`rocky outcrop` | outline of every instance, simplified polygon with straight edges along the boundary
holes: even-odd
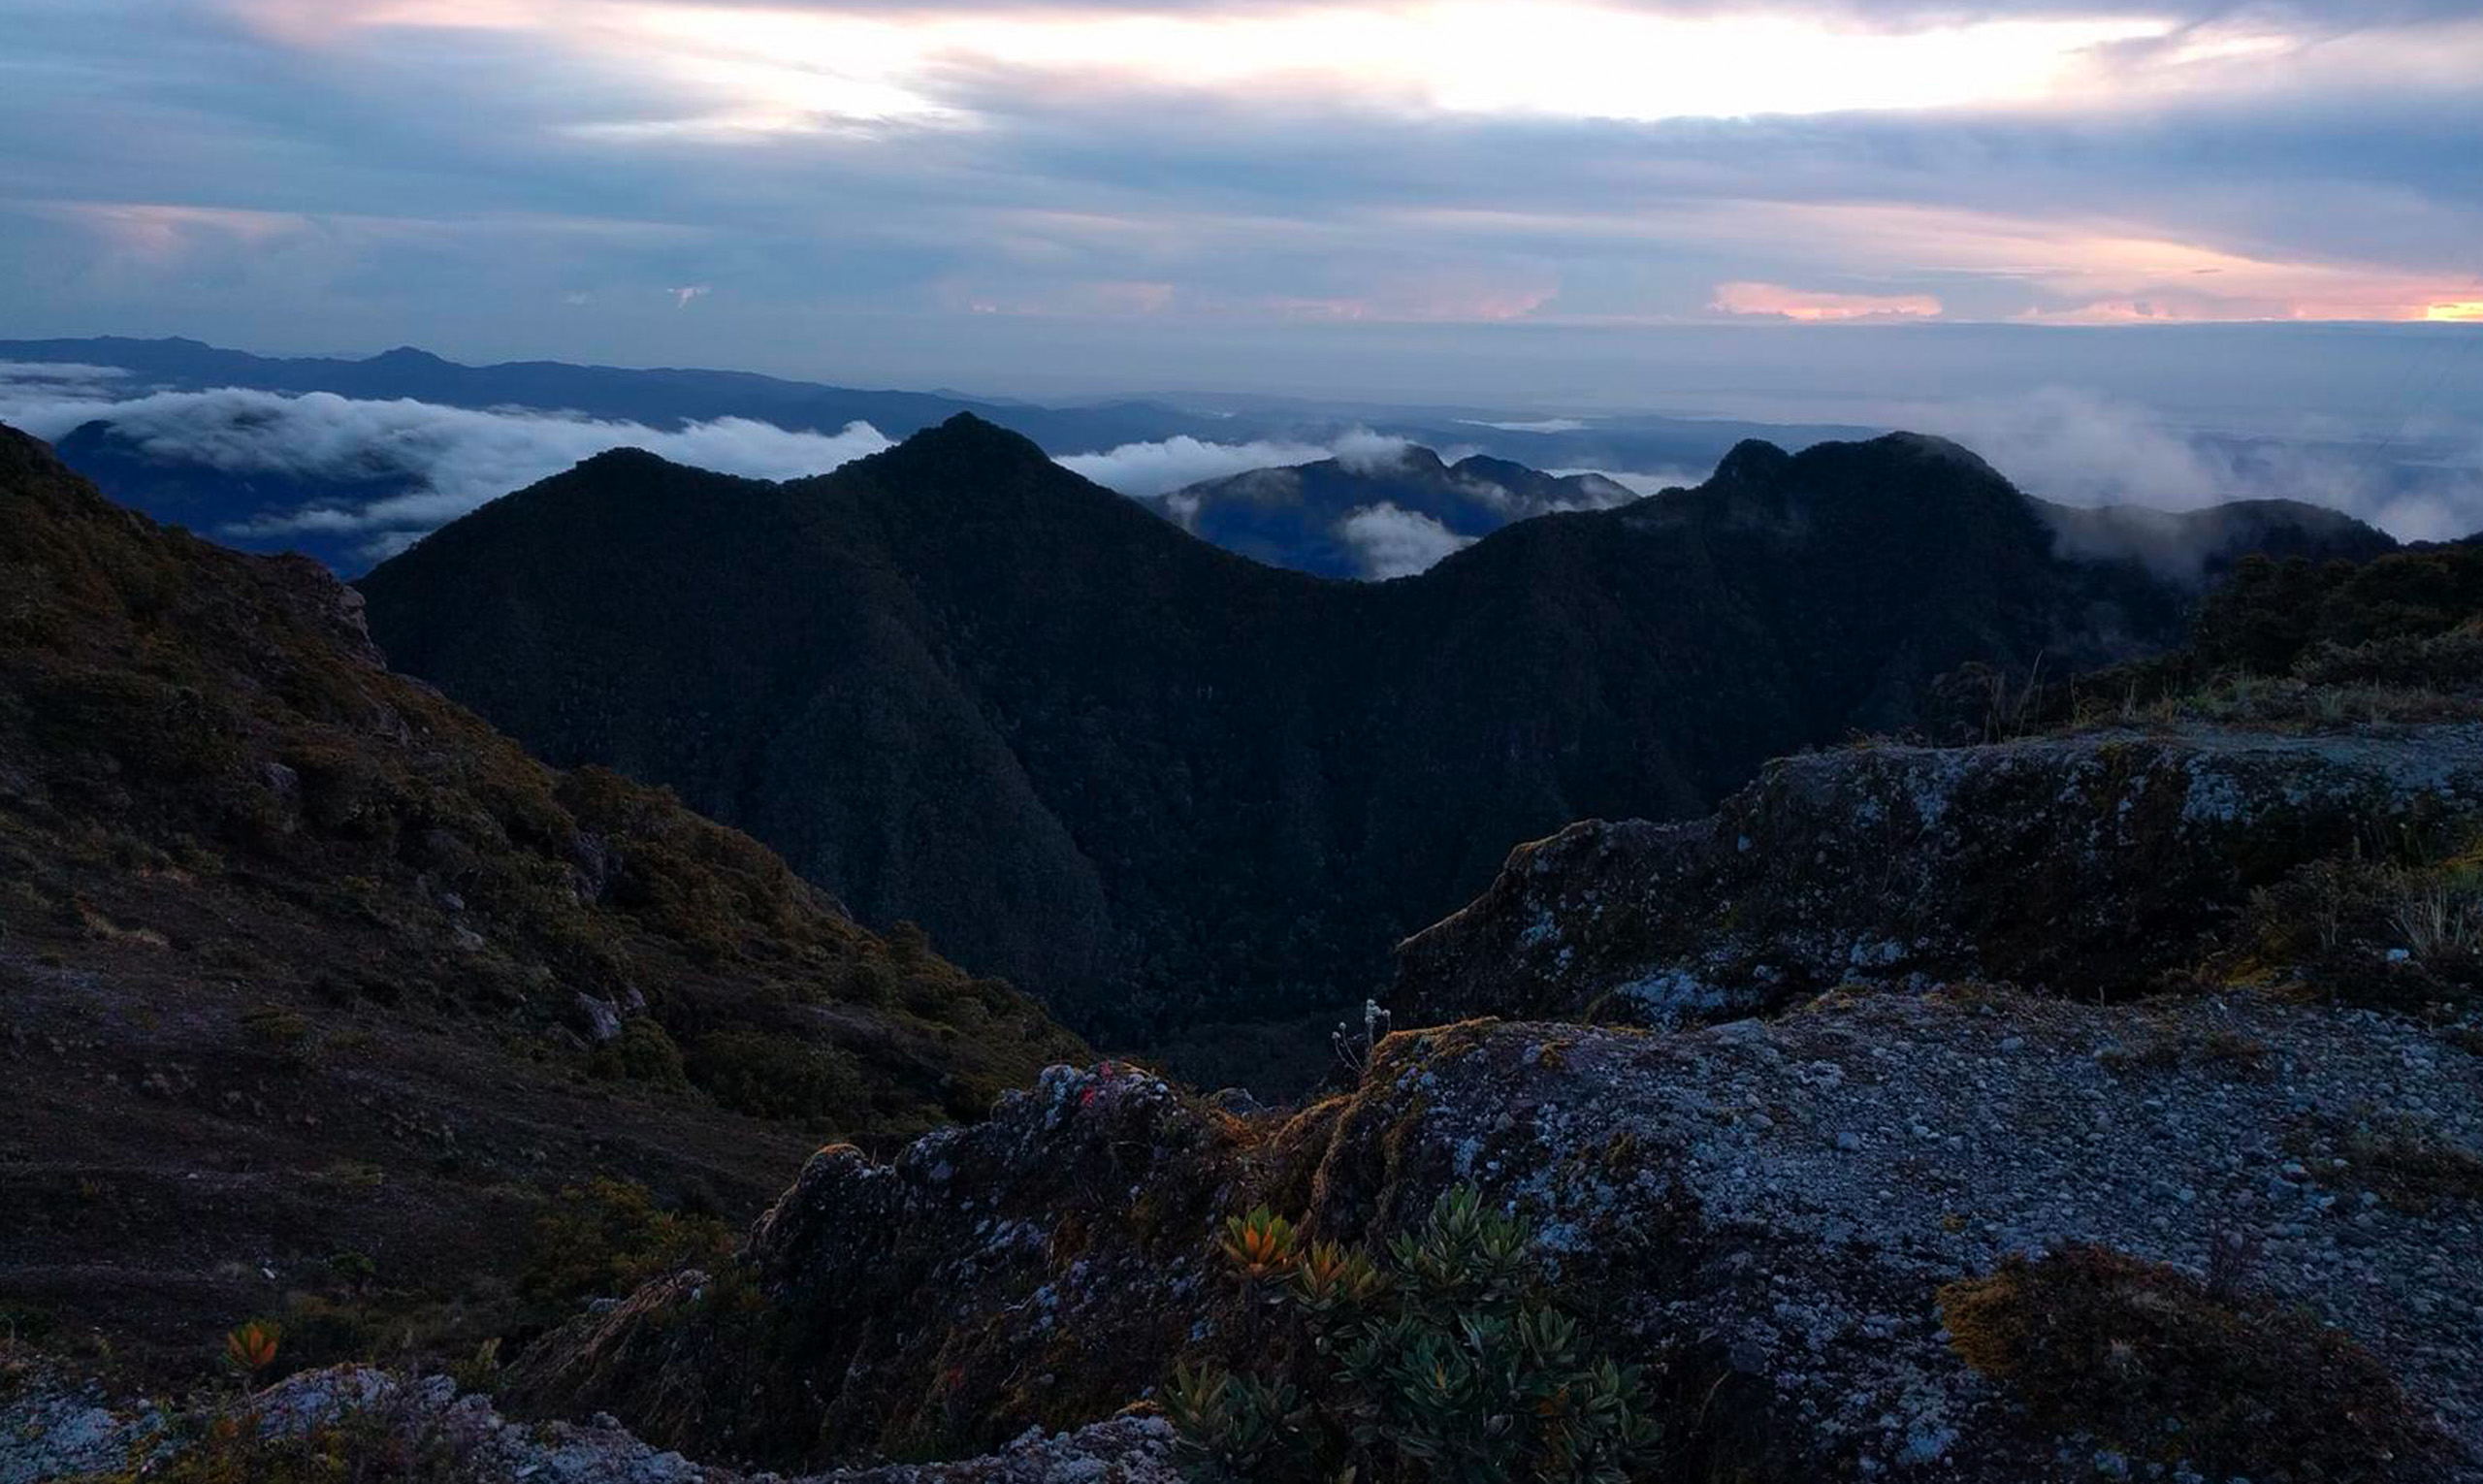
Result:
[[[1497,882],[1475,903],[1400,945],[1393,999],[1401,1023],[1480,1015],[1570,1016],[1651,1024],[1731,1018],[1850,983],[1920,986],[1960,978],[2004,981],[2064,996],[2126,998],[2194,967],[2258,889],[2325,855],[2397,850],[2483,806],[2483,726],[2446,725],[2294,735],[2195,728],[2158,733],[2109,731],[1962,749],[1871,746],[1782,758],[1710,819],[1683,824],[1586,822],[1514,852]]]
[[[510,1398],[534,1414],[564,1417],[607,1409],[663,1444],[791,1465],[863,1456],[992,1447],[1033,1425],[1069,1427],[1107,1415],[1157,1384],[1218,1296],[1209,1235],[1227,1212],[1269,1182],[1265,1139],[1152,1075],[1111,1062],[1092,1070],[1053,1067],[1033,1092],[1008,1094],[985,1124],[929,1135],[885,1165],[845,1145],[821,1150],[753,1230],[741,1263],[730,1273],[680,1274],[538,1346],[511,1376]]]
[[[979,1129],[934,1136],[888,1167],[828,1150],[753,1233],[742,1278],[682,1278],[552,1340],[519,1375],[519,1400],[572,1415],[605,1408],[670,1446],[737,1454],[772,1441],[781,1467],[928,1437],[928,1405],[965,1441],[1104,1417],[1189,1358],[1232,1357],[1246,1324],[1213,1248],[1220,1217],[1259,1199],[1303,1213],[1320,1236],[1376,1239],[1418,1220],[1440,1191],[1467,1182],[1533,1218],[1540,1247],[1620,1352],[1660,1367],[1677,1444],[1757,1479],[2085,1480],[2133,1441],[2035,1428],[2008,1391],[1962,1361],[1944,1332],[1939,1288],[2020,1255],[2088,1242],[2192,1273],[2247,1266],[2233,1282],[2273,1304],[2307,1310],[2370,1351],[2462,1454],[2373,1463],[2370,1478],[2482,1478],[2483,1366],[2471,1338],[2483,1315],[2483,1059],[2447,1035],[2366,1011],[2287,1005],[2258,995],[2102,1008],[1980,992],[1833,997],[1784,1017],[1663,1035],[1568,1025],[1471,1022],[1386,1040],[1355,1091],[1267,1129],[1228,1126],[1150,1077],[1060,1070]],[[752,1391],[778,1425],[772,1439],[743,1427]],[[735,1326],[718,1316],[736,1309],[785,1321]],[[2418,1193],[2398,1178],[2430,1170]]]
[[[115,1407],[93,1391],[49,1377],[26,1382],[0,1403],[0,1484],[22,1484],[160,1467],[205,1451],[233,1468],[203,1476],[247,1478],[293,1465],[303,1477],[440,1477],[470,1484],[1177,1484],[1172,1432],[1160,1419],[1113,1419],[1055,1436],[1032,1431],[988,1456],[946,1464],[843,1470],[787,1480],[705,1466],[650,1446],[611,1422],[525,1424],[504,1419],[483,1395],[462,1395],[447,1377],[408,1379],[368,1368],[348,1367],[295,1375],[232,1408],[169,1412],[153,1405]],[[219,1420],[235,1423],[235,1438],[217,1436]],[[322,1472],[314,1466],[330,1460],[347,1467]]]

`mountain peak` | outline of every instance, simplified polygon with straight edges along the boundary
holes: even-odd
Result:
[[[400,369],[419,367],[446,367],[453,364],[431,352],[409,345],[400,345],[370,358],[366,364]]]
[[[1886,435],[1871,442],[1923,458],[1954,463],[1976,472],[1995,478],[2006,478],[1982,456],[1961,444],[1943,436],[1900,430]]]
[[[1031,439],[975,414],[961,411],[904,439],[894,448],[875,456],[865,463],[892,462],[901,466],[916,465],[928,468],[967,464],[990,469],[1039,468],[1049,469],[1058,468],[1047,453]]]
[[[671,462],[649,450],[632,445],[612,447],[595,454],[575,465],[575,470],[616,473],[651,472],[675,467]]]
[[[1762,439],[1751,438],[1737,443],[1720,463],[1713,477],[1715,481],[1753,484],[1766,484],[1781,476],[1792,462],[1792,456],[1781,446]]]

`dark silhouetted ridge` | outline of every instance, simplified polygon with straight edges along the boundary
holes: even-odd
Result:
[[[915,919],[963,962],[1039,989],[1075,1025],[1105,1037],[1177,1041],[1202,1022],[1292,1016],[1355,998],[1381,979],[1387,946],[1473,895],[1516,844],[1588,817],[1679,817],[1704,812],[1770,757],[1866,731],[1950,725],[1940,678],[1969,662],[2053,672],[2126,657],[2177,636],[2190,595],[2134,564],[2066,561],[2041,513],[1987,467],[1935,439],[1891,438],[1785,451],[1745,442],[1703,488],[1517,522],[1417,577],[1386,584],[1329,583],[1242,561],[1052,465],[1026,439],[962,416],[829,475],[780,486],[596,465],[487,506],[366,579],[373,628],[394,660],[482,711],[559,763],[599,761],[676,789],[691,805],[758,835],[874,924]]]

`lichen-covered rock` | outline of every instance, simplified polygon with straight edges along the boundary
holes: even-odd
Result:
[[[707,1466],[649,1446],[604,1417],[584,1425],[512,1423],[481,1396],[461,1396],[445,1377],[411,1379],[371,1368],[343,1367],[295,1375],[236,1405],[166,1412],[151,1405],[114,1408],[94,1392],[48,1375],[24,1380],[14,1394],[0,1396],[0,1484],[45,1484],[74,1478],[110,1483],[170,1471],[179,1478],[284,1479],[413,1477],[457,1479],[462,1484],[1177,1484],[1173,1432],[1159,1419],[1123,1416],[1053,1436],[1032,1430],[991,1455],[947,1463],[837,1471],[790,1479]]]
[[[1445,1183],[1467,1179],[1537,1215],[1543,1242],[1601,1315],[1671,1361],[1675,1377],[1712,1383],[1713,1448],[1755,1478],[1926,1477],[2006,1481],[2091,1479],[2096,1452],[2127,1444],[2036,1435],[1948,1345],[1933,1295],[1944,1282],[2061,1242],[2087,1242],[2198,1271],[2236,1238],[2255,1259],[2240,1281],[2284,1305],[2302,1305],[2372,1350],[2458,1439],[2460,1462],[2371,1477],[2475,1478],[2483,1426],[2483,1184],[2414,1210],[2378,1195],[2393,1157],[2422,1147],[2483,1171],[2483,1059],[2426,1030],[2369,1012],[2291,1007],[2255,997],[2125,1009],[1937,995],[1841,997],[1786,1017],[1667,1035],[1517,1023],[1408,1034],[1390,1041],[1328,1150],[1315,1219],[1327,1230],[1402,1223]]]
[[[680,1274],[550,1339],[516,1367],[508,1395],[538,1416],[608,1410],[663,1443],[783,1466],[988,1450],[1031,1426],[1069,1427],[1110,1414],[1158,1382],[1170,1358],[1188,1344],[1216,1284],[1210,1236],[1242,1188],[1256,1188],[1264,1163],[1238,1121],[1140,1069],[1108,1063],[1091,1070],[1053,1067],[1033,1092],[1007,1094],[984,1124],[929,1135],[885,1165],[847,1145],[821,1150],[754,1229],[740,1264],[724,1273]]]
[[[1872,747],[1783,758],[1708,820],[1679,824],[1586,822],[1514,852],[1499,880],[1470,906],[1400,946],[1393,1000],[1402,1023],[1484,1015],[1571,1017],[1656,1024],[1729,1018],[1850,983],[1919,985],[1964,978],[2000,980],[2062,995],[2125,997],[2193,966],[2258,887],[2317,857],[2393,845],[2483,806],[2483,726],[2448,725],[2296,735],[2195,729],[2160,734],[2107,732],[1964,749]]]
[[[2133,1458],[2131,1439],[2036,1428],[2005,1387],[1969,1368],[1944,1335],[1939,1289],[2020,1255],[2084,1242],[2239,1284],[2263,1300],[2314,1314],[2373,1355],[2454,1453],[2375,1462],[2370,1478],[2475,1479],[2482,1431],[2483,1060],[2453,1035],[2371,1011],[2293,1005],[2255,995],[2106,1008],[1981,992],[1834,996],[1782,1018],[1669,1033],[1477,1020],[1384,1041],[1357,1089],[1252,1137],[1226,1127],[1151,1077],[1061,1072],[983,1128],[932,1137],[890,1167],[824,1152],[752,1237],[744,1284],[687,1278],[558,1339],[520,1374],[527,1403],[575,1414],[603,1407],[686,1453],[818,1466],[862,1451],[933,1449],[945,1427],[966,1452],[1026,1425],[1066,1428],[1138,1399],[1183,1358],[1245,1359],[1232,1282],[1213,1249],[1217,1217],[1260,1199],[1306,1215],[1315,1236],[1370,1241],[1420,1221],[1440,1192],[1465,1182],[1533,1218],[1541,1249],[1615,1352],[1657,1364],[1675,1439],[1737,1479],[1930,1478],[2008,1484],[2091,1479],[2099,1453]],[[755,1322],[735,1329],[687,1288],[736,1292]],[[790,1434],[747,1427],[760,1403]]]

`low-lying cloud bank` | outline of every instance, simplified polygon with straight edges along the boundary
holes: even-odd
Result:
[[[1671,488],[1687,488],[1698,486],[1707,478],[1707,472],[1681,468],[1669,468],[1652,471],[1633,471],[1588,468],[1563,468],[1544,471],[1558,477],[1594,476],[1619,486],[1631,499],[1647,498]],[[1622,502],[1616,500],[1606,503]]]
[[[792,431],[752,419],[725,418],[663,432],[641,424],[521,409],[474,410],[407,400],[367,401],[317,392],[297,396],[238,389],[114,398],[105,390],[107,369],[0,366],[0,419],[51,440],[97,419],[109,421],[120,438],[145,457],[229,472],[389,487],[395,492],[360,500],[319,500],[228,524],[218,534],[260,536],[370,533],[366,553],[381,557],[495,499],[615,447],[640,447],[682,464],[752,477],[782,479],[821,473],[892,445],[877,429],[859,421],[833,435]]]
[[[1923,426],[1972,449],[2032,496],[2081,506],[2131,504],[2170,510],[2192,510],[2245,499],[2289,499],[2338,509],[2404,540],[2449,540],[2483,530],[2483,434],[2449,435],[2416,429],[2391,443],[2242,439],[2171,428],[2145,408],[2080,390],[2053,389],[2015,399],[1955,402],[1925,410]]]
[[[1082,476],[1123,494],[1142,499],[1156,499],[1197,483],[1263,468],[1303,465],[1336,459],[1353,468],[1375,469],[1395,465],[1411,445],[1406,439],[1358,427],[1324,442],[1274,439],[1218,444],[1184,435],[1158,441],[1123,444],[1107,451],[1066,456],[1056,461]]]
[[[1350,511],[1338,526],[1338,534],[1353,549],[1366,576],[1377,581],[1420,573],[1455,552],[1474,542],[1472,537],[1461,536],[1431,516],[1384,501]]]
[[[348,538],[367,559],[385,556],[479,505],[614,447],[637,446],[683,464],[751,477],[782,479],[822,473],[891,445],[877,429],[858,421],[836,433],[801,432],[743,417],[691,424],[676,430],[532,409],[473,410],[411,401],[361,401],[324,393],[291,396],[241,389],[177,393],[136,390],[112,367],[0,362],[0,420],[55,440],[87,421],[104,420],[145,456],[245,475],[274,475],[360,487],[360,493],[253,513],[217,532],[228,536]],[[2020,398],[1941,403],[1918,409],[1910,420],[1971,447],[2030,494],[2066,504],[2194,509],[2241,499],[2287,498],[2340,509],[2403,539],[2448,539],[2483,531],[2483,436],[2418,430],[2388,447],[2344,442],[2248,440],[2173,428],[2141,406],[2061,389]],[[1242,472],[1333,459],[1372,470],[1397,464],[1411,445],[1403,438],[1359,427],[1329,437],[1219,443],[1185,436],[1064,457],[1062,466],[1130,497],[1158,501],[1188,485]],[[1375,578],[1418,572],[1469,542],[1431,517],[1385,502],[1355,510],[1338,530]],[[1699,472],[1561,469],[1557,473],[1597,472],[1635,495],[1701,481]],[[2177,564],[2180,553],[2140,553]]]

